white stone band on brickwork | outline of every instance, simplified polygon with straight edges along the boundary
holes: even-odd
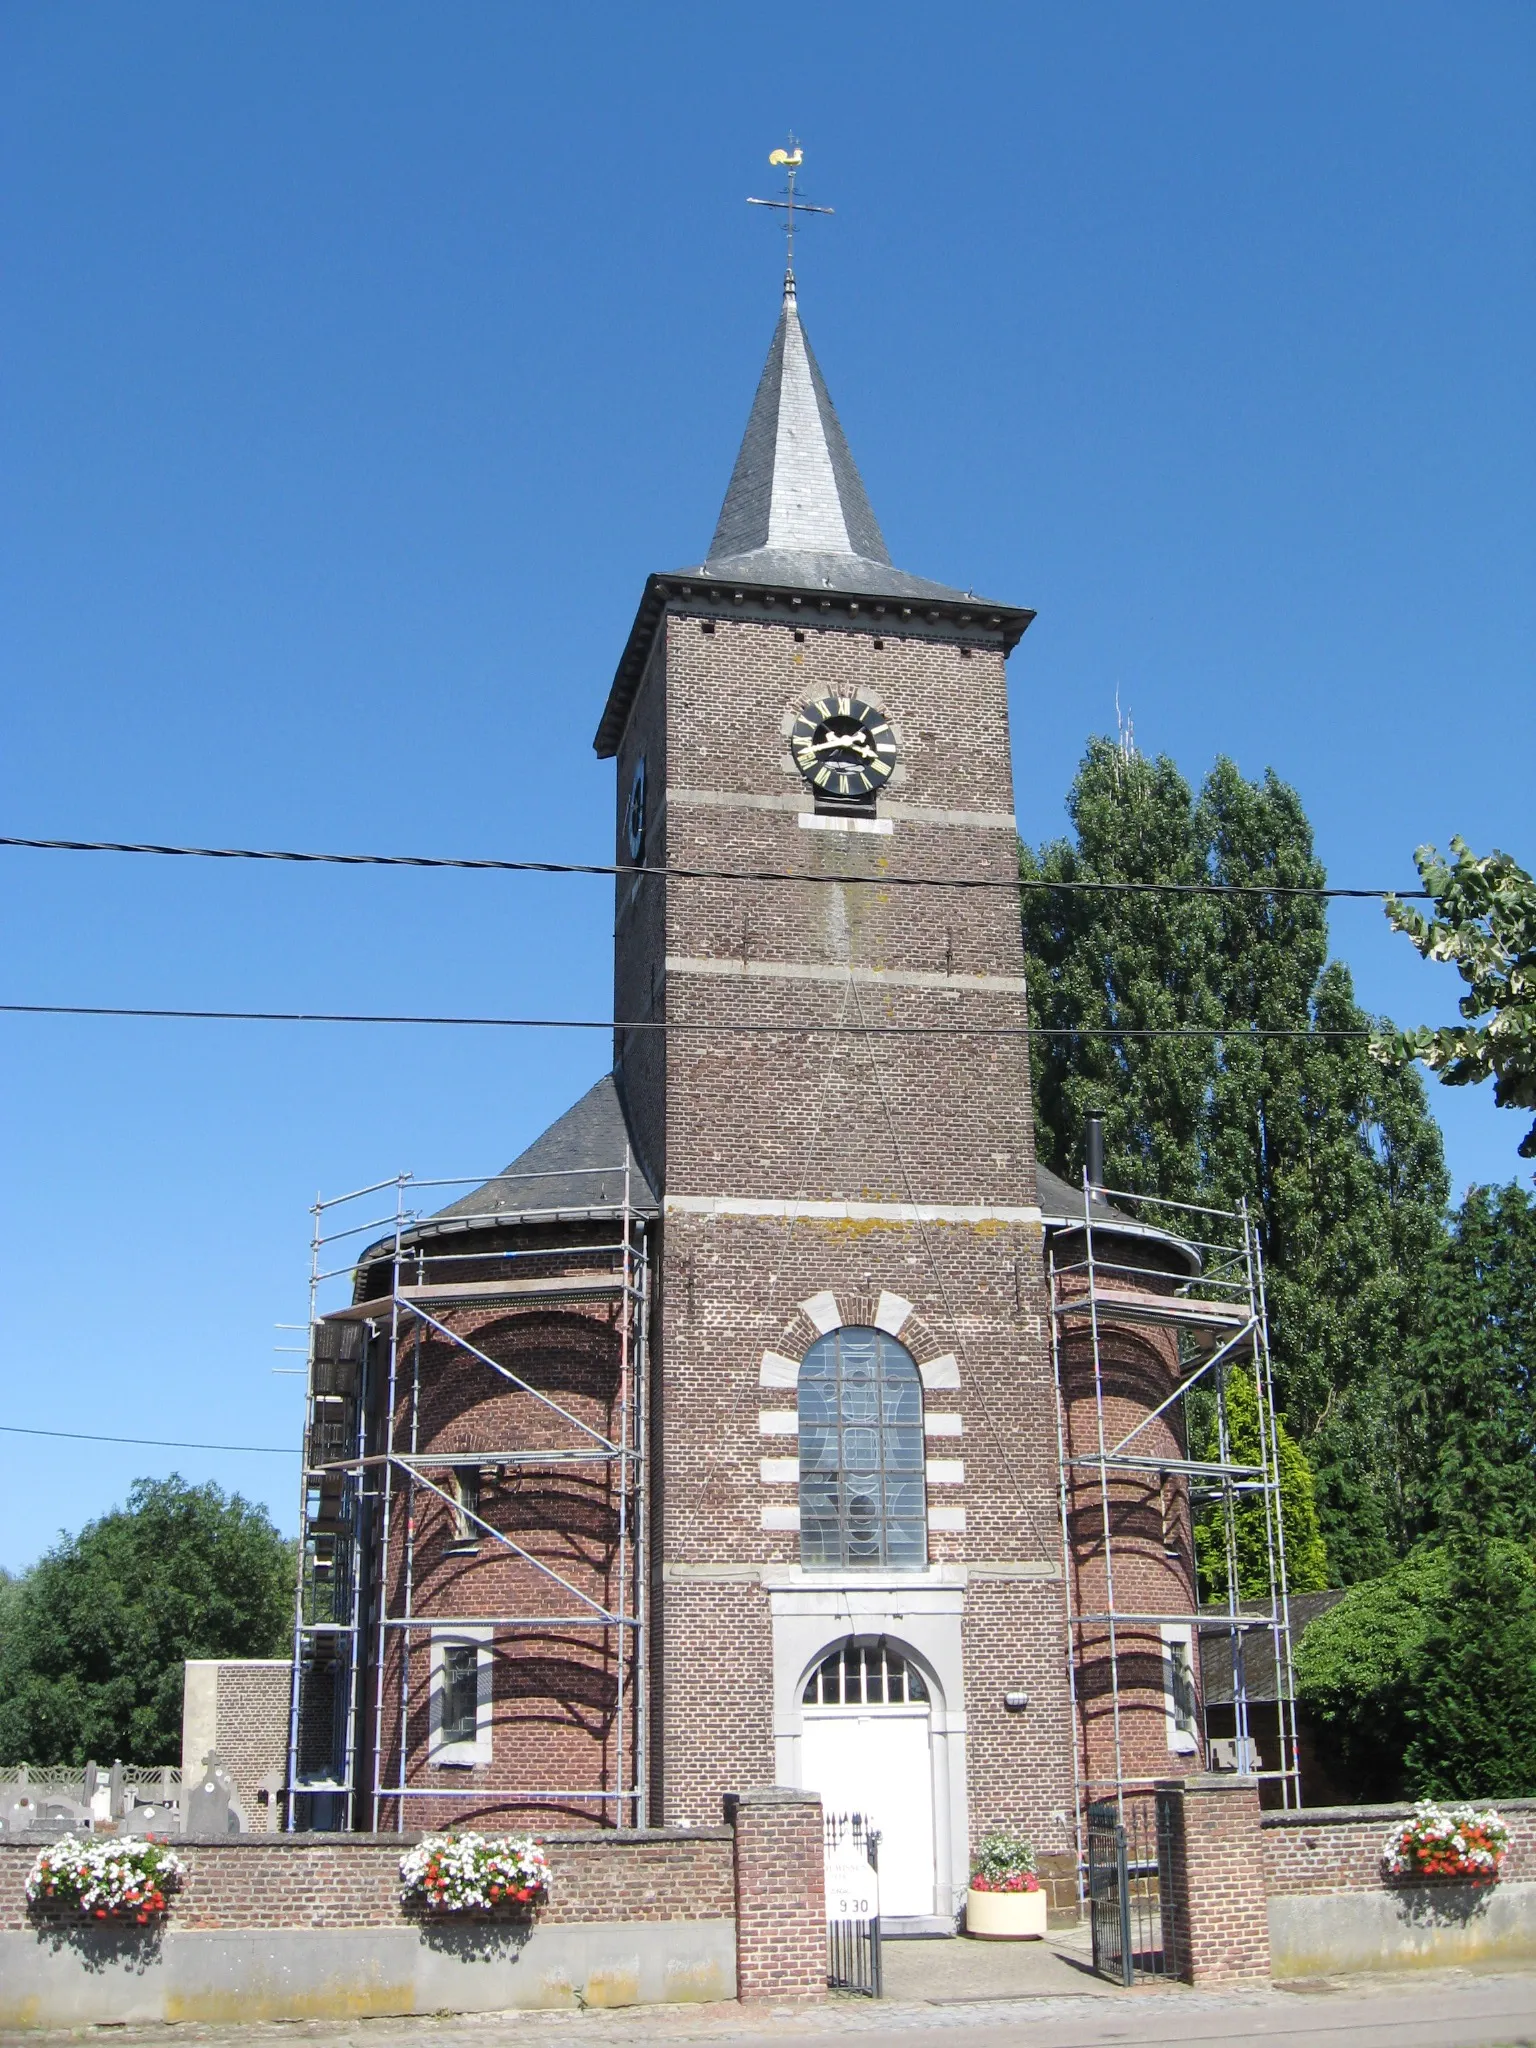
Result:
[[[924,1418],[925,1433],[929,1436],[938,1437],[959,1437],[963,1432],[962,1417],[956,1413],[927,1413]]]
[[[931,1459],[926,1460],[926,1478],[929,1485],[960,1485],[964,1483],[964,1462],[958,1459]]]
[[[875,1221],[896,1224],[939,1223],[971,1224],[1000,1223],[1039,1225],[1043,1215],[1038,1205],[1014,1206],[845,1201],[669,1194],[663,1199],[664,1214],[755,1217],[783,1220]]]
[[[962,1507],[929,1507],[927,1519],[930,1531],[939,1534],[966,1534],[966,1510]]]
[[[901,970],[852,965],[744,959],[737,957],[682,956],[666,955],[665,966],[669,974],[715,977],[805,981],[846,985],[851,981],[862,986],[911,988],[963,992],[1027,993],[1026,979],[1022,976],[947,973],[934,970]]]

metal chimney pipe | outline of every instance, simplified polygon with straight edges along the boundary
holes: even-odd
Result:
[[[1101,1190],[1104,1185],[1104,1135],[1102,1115],[1095,1113],[1087,1116],[1085,1122],[1085,1165],[1087,1181],[1092,1190]]]

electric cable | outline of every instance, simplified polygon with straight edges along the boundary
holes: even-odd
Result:
[[[672,865],[611,864],[241,848],[0,836],[0,848],[359,867],[405,868],[617,878],[636,877],[775,883],[800,882],[972,890],[1016,890],[1243,897],[1248,896],[1319,899],[1431,900],[1429,891],[1263,883],[1165,882],[1134,880],[906,876],[898,875],[836,875],[772,869],[744,870]]]
[[[58,1439],[120,1445],[288,1456],[301,1456],[301,1448],[206,1443],[181,1440],[166,1440],[68,1431],[0,1424],[0,1432]]]
[[[1117,1040],[1191,1039],[1362,1041],[1374,1036],[1369,1029],[1227,1026],[1126,1027],[1106,1025],[1015,1026],[917,1025],[598,1019],[394,1013],[354,1013],[0,1002],[0,1014],[190,1021],[251,1022],[644,1032],[800,1037],[893,1037],[987,1039],[1086,1038]]]

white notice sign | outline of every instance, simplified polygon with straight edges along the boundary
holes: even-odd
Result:
[[[878,1875],[869,1863],[864,1848],[851,1841],[845,1841],[826,1854],[825,1868],[826,1912],[828,1920],[871,1920],[879,1915]]]

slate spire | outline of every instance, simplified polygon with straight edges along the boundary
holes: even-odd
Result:
[[[957,592],[895,569],[799,315],[793,272],[786,274],[783,305],[706,561],[699,572],[718,579],[894,596],[957,596]]]

